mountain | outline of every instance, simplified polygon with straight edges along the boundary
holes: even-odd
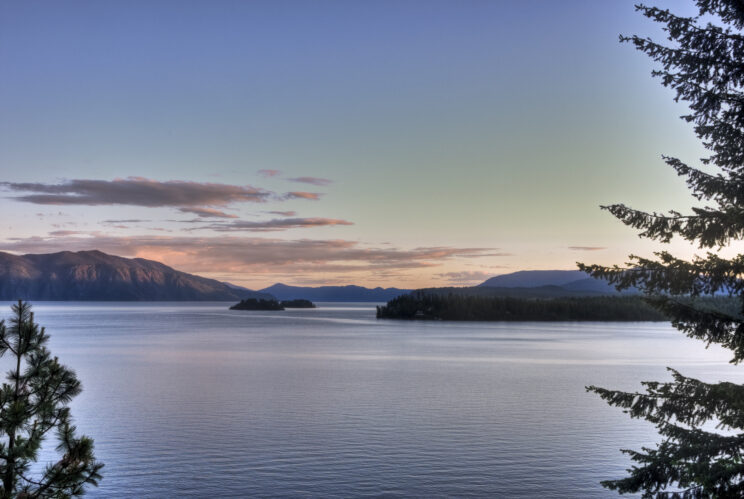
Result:
[[[581,295],[604,295],[627,294],[637,294],[638,290],[634,288],[618,292],[614,286],[602,280],[590,277],[585,273],[578,270],[540,270],[536,271],[521,271],[493,277],[477,286],[481,288],[537,288],[547,286],[559,287],[563,292],[562,296]]]
[[[222,283],[231,289],[237,292],[258,293],[257,291],[250,290],[249,288],[245,288],[245,287],[233,284],[229,282],[223,281]]]
[[[232,287],[218,281],[178,271],[159,262],[139,258],[131,259],[110,255],[94,250],[89,251],[18,255],[0,252],[0,300],[58,300],[123,301],[207,301],[238,300],[246,298],[272,298],[264,294],[242,288]]]
[[[292,286],[278,283],[259,291],[270,294],[279,300],[306,299],[316,302],[385,302],[410,291],[405,289],[376,287],[372,289],[354,285],[342,286],[332,286],[310,287]]]
[[[569,290],[562,286],[548,285],[546,286],[524,287],[456,287],[426,288],[418,290],[429,294],[444,295],[479,296],[477,297],[502,297],[540,299],[555,298],[600,296],[610,294],[606,292],[579,289],[575,290]]]
[[[561,286],[569,283],[587,279],[587,274],[578,270],[537,270],[535,271],[520,271],[493,277],[480,284],[479,287],[493,287],[516,288],[546,286]],[[593,280],[590,276],[588,279]]]

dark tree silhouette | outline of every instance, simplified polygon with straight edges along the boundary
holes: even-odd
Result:
[[[707,254],[684,261],[663,250],[652,259],[631,255],[627,266],[605,267],[579,264],[580,268],[621,288],[636,286],[646,293],[650,302],[673,318],[673,325],[689,336],[733,350],[733,363],[744,361],[744,311],[741,300],[744,295],[744,255],[726,259],[719,252],[733,241],[744,238],[744,40],[744,2],[740,0],[697,0],[699,17],[678,17],[669,11],[643,5],[635,6],[643,15],[663,25],[669,43],[662,44],[641,36],[621,37],[661,65],[652,75],[660,78],[663,85],[676,90],[676,100],[687,102],[691,111],[681,118],[694,125],[695,133],[710,152],[697,169],[676,158],[663,156],[664,161],[685,179],[694,197],[705,204],[686,215],[671,210],[668,214],[641,212],[620,204],[603,207],[626,224],[641,231],[639,235],[666,243],[676,236],[697,244]],[[621,407],[633,417],[646,419],[656,425],[663,440],[657,447],[627,452],[635,463],[626,478],[604,482],[603,486],[622,492],[642,492],[645,497],[744,497],[744,385],[723,382],[710,385],[671,369],[672,382],[645,382],[645,392],[631,393],[589,386],[611,405]],[[738,311],[733,312],[707,307],[687,298],[726,292],[738,300]]]
[[[85,485],[97,485],[103,464],[96,461],[93,452],[93,440],[84,436],[76,437],[68,404],[81,390],[81,385],[73,371],[60,364],[57,358],[51,356],[45,345],[50,337],[34,321],[30,304],[19,301],[12,309],[13,313],[8,325],[0,320],[0,356],[9,355],[11,367],[7,374],[7,380],[0,388],[0,477],[2,481],[1,498],[69,497],[83,495]],[[45,437],[54,429],[58,438],[57,450],[63,455],[57,462],[48,464],[43,471],[32,475],[31,470]]]
[[[538,299],[503,296],[479,296],[431,291],[416,291],[389,300],[386,305],[377,307],[377,319],[472,321],[659,321],[668,319],[661,313],[636,296],[562,297]]]

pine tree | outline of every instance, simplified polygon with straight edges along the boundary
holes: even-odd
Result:
[[[675,100],[688,103],[690,112],[681,118],[694,125],[695,134],[710,153],[697,169],[677,158],[663,156],[664,161],[685,179],[694,197],[705,205],[693,208],[691,213],[646,213],[618,204],[603,207],[627,225],[640,230],[640,236],[666,243],[676,236],[696,244],[706,253],[685,261],[664,250],[656,253],[653,259],[631,255],[626,266],[605,267],[579,264],[580,268],[623,289],[634,286],[644,291],[649,301],[673,318],[672,324],[687,335],[732,350],[734,364],[744,361],[744,254],[724,259],[721,250],[744,237],[744,12],[743,0],[696,0],[699,16],[681,17],[655,7],[635,6],[643,15],[663,25],[669,43],[662,44],[639,36],[621,37],[661,65],[653,74],[676,93]],[[671,382],[645,382],[645,389],[637,394],[588,386],[610,404],[622,408],[634,418],[642,418],[656,425],[663,441],[654,448],[644,448],[640,451],[624,450],[635,463],[625,478],[601,483],[621,493],[642,492],[645,497],[744,497],[744,385],[723,382],[712,385],[671,370]],[[732,312],[701,305],[698,296],[727,292],[737,299],[737,310]]]
[[[61,364],[56,357],[52,357],[46,346],[49,336],[36,324],[29,304],[20,301],[11,307],[13,313],[8,326],[0,320],[0,355],[10,359],[11,367],[7,374],[7,380],[0,388],[0,478],[2,482],[0,498],[28,498],[49,497],[60,498],[83,495],[85,485],[97,485],[103,464],[96,461],[93,452],[93,440],[84,436],[76,437],[68,404],[81,390],[81,385],[74,372]],[[63,455],[56,463],[48,464],[42,472],[30,476],[32,464],[37,460],[39,450],[47,434],[52,430],[56,432],[58,440],[57,450]]]

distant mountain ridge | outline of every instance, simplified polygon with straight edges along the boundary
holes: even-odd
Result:
[[[479,286],[471,287],[455,287],[425,288],[417,290],[428,294],[447,295],[477,296],[484,297],[504,297],[538,299],[609,296],[613,293],[600,292],[588,290],[570,290],[560,286],[550,285],[545,286],[525,287],[483,287]]]
[[[559,288],[567,293],[565,296],[580,294],[601,294],[610,295],[621,294],[611,285],[605,281],[594,278],[579,270],[536,270],[532,271],[521,271],[492,277],[475,287],[480,288],[538,288],[548,286]],[[633,289],[621,292],[623,294],[635,294],[637,290]],[[557,296],[560,291],[554,290]]]
[[[477,286],[479,287],[527,287],[550,286],[559,286],[587,278],[587,274],[578,270],[534,270],[532,271],[519,271],[507,274],[500,275],[490,278]]]
[[[159,262],[138,258],[131,259],[106,254],[96,250],[74,252],[64,251],[60,253],[16,255],[0,251],[0,300],[47,300],[114,301],[216,301],[237,300],[247,298],[272,298],[265,294],[237,287],[231,287],[222,282],[178,271]]]
[[[279,300],[306,299],[316,302],[384,302],[411,291],[407,289],[391,288],[367,288],[353,285],[341,286],[328,286],[312,287],[292,286],[279,283],[260,290],[260,292],[273,295]]]
[[[397,288],[368,288],[356,285],[307,287],[278,283],[256,292],[240,286],[178,271],[159,262],[140,258],[131,259],[107,254],[96,250],[75,252],[63,251],[59,253],[16,255],[0,251],[0,300],[155,301],[237,301],[249,298],[286,300],[305,299],[317,302],[386,302],[412,290]],[[430,288],[426,291],[485,296],[504,296],[541,298],[554,297],[611,295],[619,293],[612,286],[603,281],[592,278],[577,270],[541,270],[537,271],[521,271],[493,277],[474,287],[452,287]]]

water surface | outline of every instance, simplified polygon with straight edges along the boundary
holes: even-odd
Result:
[[[622,476],[629,462],[617,449],[652,444],[657,438],[652,425],[632,420],[583,389],[588,384],[635,390],[643,379],[669,379],[667,365],[709,381],[728,380],[744,382],[738,368],[728,365],[726,352],[686,338],[665,323],[465,323],[377,321],[371,304],[321,304],[320,309],[277,312],[228,311],[228,303],[35,303],[36,319],[51,333],[51,351],[80,376],[85,389],[72,405],[78,428],[95,439],[98,458],[107,463],[100,488],[91,490],[91,497],[362,496],[441,496],[608,497],[599,480]]]

